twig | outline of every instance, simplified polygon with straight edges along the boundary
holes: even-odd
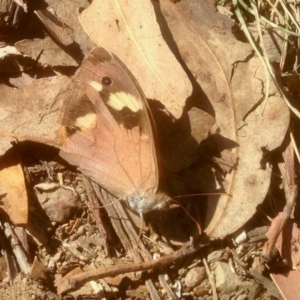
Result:
[[[7,268],[7,271],[9,279],[11,286],[13,283],[13,281],[16,277],[18,273],[17,266],[17,264],[11,250],[8,239],[6,238],[5,237],[3,230],[3,229],[0,225],[0,240],[1,254],[4,256]]]
[[[28,259],[16,235],[8,222],[3,222],[4,233],[6,237],[10,240],[13,252],[20,268],[25,274],[29,274],[30,270],[30,265],[28,261]]]
[[[164,289],[167,293],[169,297],[169,299],[173,299],[175,300],[179,299],[174,293],[169,284],[166,283],[170,280],[165,280],[165,277],[168,277],[168,275],[159,275],[158,277],[160,284]]]
[[[209,283],[212,289],[213,296],[213,300],[218,300],[218,296],[216,288],[216,286],[213,274],[211,273],[205,257],[203,256],[205,255],[202,255],[203,261],[204,266],[207,274],[208,276]]]
[[[95,280],[107,277],[113,277],[122,274],[132,272],[139,272],[157,269],[173,264],[177,260],[192,254],[200,249],[205,245],[201,244],[195,247],[191,241],[186,244],[180,249],[172,254],[161,258],[154,261],[148,261],[139,263],[125,264],[120,264],[115,266],[109,267],[103,267],[96,270],[88,271],[83,273],[77,274],[61,282],[58,288],[58,293],[60,294],[68,292],[75,289],[92,280]]]

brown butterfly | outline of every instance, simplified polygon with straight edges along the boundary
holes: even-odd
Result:
[[[165,194],[158,191],[159,172],[153,130],[152,116],[142,90],[133,76],[123,63],[114,55],[101,48],[95,48],[83,62],[76,75],[71,85],[69,95],[66,99],[63,106],[61,123],[64,130],[64,139],[60,154],[65,160],[78,167],[84,175],[90,177],[102,187],[115,196],[127,201],[131,208],[141,214],[151,210],[165,207],[170,198]]]

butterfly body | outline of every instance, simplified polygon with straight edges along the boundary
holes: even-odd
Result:
[[[142,91],[133,76],[123,63],[115,56],[102,48],[96,48],[83,62],[71,85],[69,94],[64,104],[62,111],[61,122],[64,132],[60,155],[70,163],[79,167],[83,174],[93,179],[101,186],[115,196],[127,201],[130,207],[139,213],[161,208],[165,206],[169,197],[158,191],[158,165],[153,130],[152,116]]]
[[[154,192],[150,190],[151,191],[137,191],[132,194],[128,195],[127,195],[126,199],[129,206],[132,209],[140,214],[141,214],[157,209],[163,209],[167,207],[170,200],[169,196],[163,193],[154,193]]]

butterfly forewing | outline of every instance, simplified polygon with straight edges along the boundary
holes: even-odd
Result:
[[[71,163],[79,167],[83,174],[89,176],[117,197],[124,197],[142,190],[156,193],[158,185],[158,169],[150,113],[144,95],[132,75],[120,60],[102,48],[97,48],[84,61],[73,81],[69,95],[64,104],[61,122],[65,130],[65,139],[61,148],[61,156]]]

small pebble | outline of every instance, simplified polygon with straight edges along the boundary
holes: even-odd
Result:
[[[39,201],[46,214],[49,218],[51,222],[64,223],[70,219],[73,215],[81,209],[82,205],[79,199],[78,195],[74,195],[72,191],[60,188],[52,192],[45,192],[37,195]]]
[[[181,276],[185,276],[187,272],[187,269],[183,268],[182,268],[178,270],[178,275]]]
[[[188,271],[188,272],[185,277],[185,284],[188,288],[192,288],[198,285],[206,278],[206,274],[205,269],[204,267],[195,267]]]

